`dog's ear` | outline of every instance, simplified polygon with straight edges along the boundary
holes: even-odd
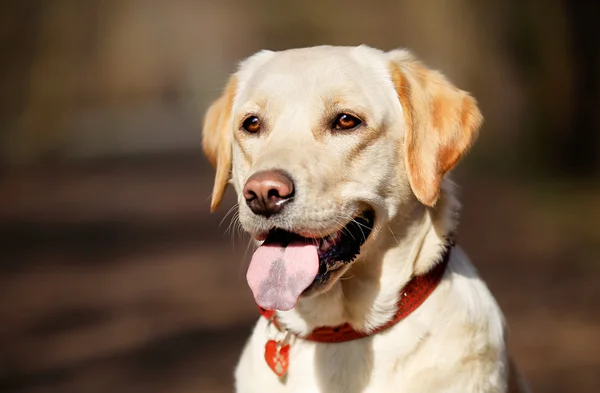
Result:
[[[210,162],[216,169],[216,174],[212,193],[211,208],[211,212],[214,212],[219,206],[230,178],[230,174],[232,163],[232,144],[231,140],[232,116],[232,106],[237,87],[237,81],[234,75],[229,80],[225,89],[221,96],[208,108],[204,120],[202,138],[203,149]]]
[[[441,74],[424,66],[406,50],[395,50],[387,54],[390,60],[390,71],[404,114],[406,125],[406,134],[404,142],[404,158],[411,187],[418,200],[428,206],[434,206],[438,198],[442,179],[447,172],[453,168],[476,139],[483,118],[478,108],[476,100],[467,93],[457,88]]]

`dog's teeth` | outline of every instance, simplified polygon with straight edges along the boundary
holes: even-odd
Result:
[[[327,270],[328,272],[336,269],[343,265],[343,262],[338,261],[334,261],[330,266],[328,263],[327,268]]]
[[[322,252],[328,249],[339,240],[340,232],[329,235],[328,235],[320,239],[319,248]]]

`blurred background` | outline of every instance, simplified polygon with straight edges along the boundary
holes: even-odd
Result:
[[[491,0],[349,1],[203,0],[1,0],[0,13],[0,392],[232,392],[232,370],[257,314],[245,280],[249,240],[229,229],[230,217],[223,219],[234,200],[230,192],[220,212],[208,214],[213,171],[200,151],[200,129],[205,108],[218,94],[238,61],[263,48],[275,50],[321,44],[354,45],[365,43],[383,49],[409,47],[431,67],[442,70],[460,87],[475,94],[486,119],[478,144],[455,173],[464,204],[459,237],[504,310],[510,326],[510,347],[535,392],[600,392],[600,164],[600,45],[599,2],[547,0],[495,1]]]

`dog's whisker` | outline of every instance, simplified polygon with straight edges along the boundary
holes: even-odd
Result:
[[[235,226],[237,224],[239,215],[238,212],[235,212],[232,217],[231,216],[230,222],[226,230],[226,234],[232,234],[232,230]]]
[[[235,240],[239,233],[238,226],[240,225],[239,222],[239,212],[235,212],[232,218],[230,229],[230,232],[234,241],[234,248],[235,246]]]
[[[245,232],[240,220],[239,219],[239,212],[236,216],[236,228],[237,234],[241,236],[242,237],[244,236],[246,232]]]
[[[254,240],[252,237],[250,237],[245,248],[243,256],[243,261],[247,260],[248,258],[248,252],[251,250]]]
[[[229,209],[220,222],[218,226],[219,228],[223,223],[228,217],[231,213],[232,214],[239,206],[236,204]]]
[[[338,225],[342,227],[341,232],[347,234],[353,238],[353,240],[356,240],[353,233],[347,228],[343,221],[341,222],[336,219],[333,221]],[[344,219],[348,219],[346,217],[339,215],[338,214],[338,218]]]
[[[400,243],[396,236],[392,230],[390,226],[388,226],[388,228],[390,232],[395,240],[397,244],[401,244]]]
[[[352,222],[356,224],[361,232],[363,239],[363,241],[366,241],[366,236],[364,232],[362,227],[364,226],[366,229],[366,226],[365,226],[357,221],[357,220],[353,218],[351,221]]]
[[[366,236],[363,230],[363,228],[369,231],[373,229],[366,225],[361,223],[351,216],[347,216],[346,218],[348,221],[353,223],[357,225],[357,226],[361,231],[363,239],[361,240],[366,241]],[[352,233],[348,231],[348,233],[352,236],[354,240],[356,240],[352,234]]]

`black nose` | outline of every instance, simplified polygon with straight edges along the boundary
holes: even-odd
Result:
[[[244,197],[247,204],[253,213],[266,217],[274,215],[280,212],[283,208],[285,204],[291,200],[294,194],[294,182],[289,176],[279,171],[273,170],[259,172],[251,176],[246,183],[243,190]]]

